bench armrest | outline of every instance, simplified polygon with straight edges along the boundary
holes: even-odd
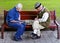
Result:
[[[60,27],[60,24],[56,21],[55,21],[58,26]]]

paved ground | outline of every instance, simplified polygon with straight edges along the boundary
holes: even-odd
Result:
[[[0,38],[0,43],[60,43],[60,38],[58,41],[56,31],[41,31],[41,38],[39,39],[34,40],[30,38],[30,33],[33,31],[27,31],[23,34],[22,39],[24,40],[20,41],[16,41],[18,42],[12,40],[12,36],[13,36],[15,32],[10,31],[8,32],[4,32],[4,39],[1,39],[1,37]],[[0,33],[0,37],[1,35]]]

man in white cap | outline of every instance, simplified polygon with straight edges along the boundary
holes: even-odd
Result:
[[[45,7],[40,3],[36,3],[35,6],[35,8],[38,12],[39,10],[39,13],[35,19],[33,25],[32,24],[33,30],[32,36],[31,34],[32,39],[37,39],[41,37],[41,33],[40,30],[45,28],[46,27],[47,29],[50,21],[49,20],[49,11],[47,11]]]
[[[15,41],[22,40],[21,37],[21,35],[23,35],[25,28],[25,22],[21,21],[20,18],[20,13],[19,13],[22,9],[22,4],[20,3],[18,3],[13,9],[9,10],[6,18],[6,21],[8,25],[9,26],[14,28],[18,30],[17,31],[15,34],[14,39]]]

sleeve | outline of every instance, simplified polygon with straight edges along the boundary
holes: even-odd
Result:
[[[8,14],[9,21],[15,20],[14,19],[14,13],[11,11],[9,11]]]
[[[39,18],[39,22],[46,22],[49,16],[49,13],[47,12],[45,12],[42,17],[40,20]]]

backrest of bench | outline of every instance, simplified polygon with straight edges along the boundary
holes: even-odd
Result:
[[[6,18],[8,11],[4,10],[4,25],[6,22]]]
[[[38,13],[37,11],[22,11],[20,12],[21,16],[21,20],[34,20],[35,16],[36,17]],[[50,20],[55,20],[56,19],[55,10],[51,11],[50,12]],[[8,12],[9,11],[4,10],[4,23],[6,23],[6,16]]]
[[[21,20],[34,20],[35,18],[36,17],[37,17],[38,12],[34,11],[22,11],[20,12],[21,16]]]

